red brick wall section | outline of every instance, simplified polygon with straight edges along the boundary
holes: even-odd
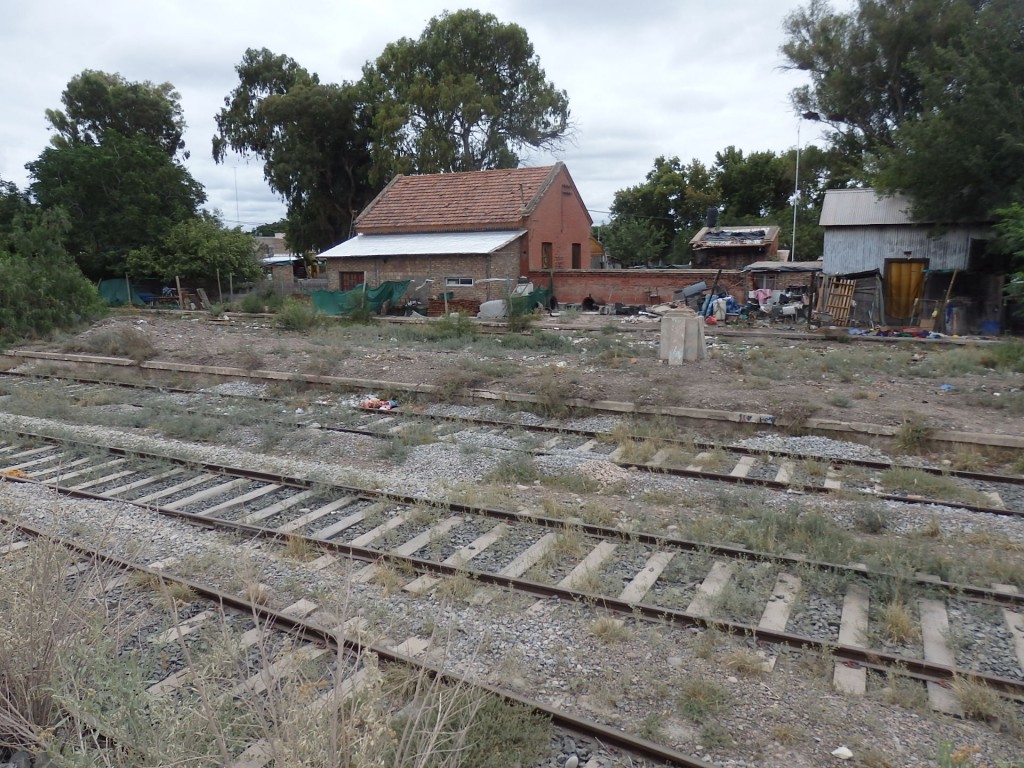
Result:
[[[591,220],[570,176],[563,166],[528,220],[527,250],[528,268],[533,271],[541,269],[542,242],[553,243],[553,269],[571,269],[572,244],[579,242],[584,266],[589,265],[587,256],[590,246]]]
[[[448,301],[447,306],[447,312],[452,313],[457,312],[475,317],[479,311],[481,302],[468,299],[456,298]],[[445,314],[446,305],[443,299],[431,298],[427,304],[427,315],[430,317],[439,317]]]
[[[597,303],[615,303],[650,306],[671,301],[675,291],[702,281],[710,288],[714,283],[718,270],[606,270],[556,271],[552,274],[556,298],[561,303],[580,303],[590,295]],[[724,270],[719,279],[719,286],[732,295],[741,304],[746,302],[748,292],[753,286],[750,274],[732,270]],[[549,287],[549,273],[533,272],[529,275],[536,287]]]

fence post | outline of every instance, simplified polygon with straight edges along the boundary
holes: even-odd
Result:
[[[223,299],[219,269],[217,269],[216,275],[217,273],[218,293],[218,303],[223,304]]]
[[[128,307],[132,307],[132,299],[131,301],[132,293],[128,274],[126,271],[125,278],[127,291],[126,298],[126,303]]]
[[[175,278],[177,291],[178,296],[179,308],[182,312],[184,309],[184,305],[181,287],[180,280],[176,274]]]

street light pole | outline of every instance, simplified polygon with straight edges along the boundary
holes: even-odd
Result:
[[[793,204],[793,220],[791,245],[789,257],[789,261],[795,261],[795,252],[797,228],[797,217],[799,202],[801,196],[799,186],[800,159],[801,149],[801,129],[803,120],[817,121],[821,119],[818,112],[808,111],[801,114],[798,123],[796,154],[794,189],[794,193],[792,198]]]
[[[798,123],[796,154],[795,175],[793,201],[793,220],[791,246],[789,256],[789,261],[795,261],[796,232],[797,222],[797,215],[800,195],[799,188],[799,174],[800,164],[801,142],[800,136],[802,123],[802,118]]]

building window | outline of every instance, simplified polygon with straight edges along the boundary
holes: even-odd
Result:
[[[542,242],[541,255],[541,269],[549,270],[552,269],[553,251],[553,244],[550,242]]]
[[[475,283],[472,277],[445,277],[445,287],[471,286]]]
[[[577,270],[582,268],[581,249],[581,243],[572,243],[571,262],[571,269]]]
[[[348,291],[353,289],[360,285],[364,282],[364,272],[351,272],[341,271],[339,274],[339,289],[342,291]]]

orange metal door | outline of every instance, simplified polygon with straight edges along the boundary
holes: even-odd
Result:
[[[909,324],[912,318],[915,301],[923,298],[924,272],[928,264],[927,260],[888,260],[885,265],[885,284],[886,310],[893,323],[900,324]]]

